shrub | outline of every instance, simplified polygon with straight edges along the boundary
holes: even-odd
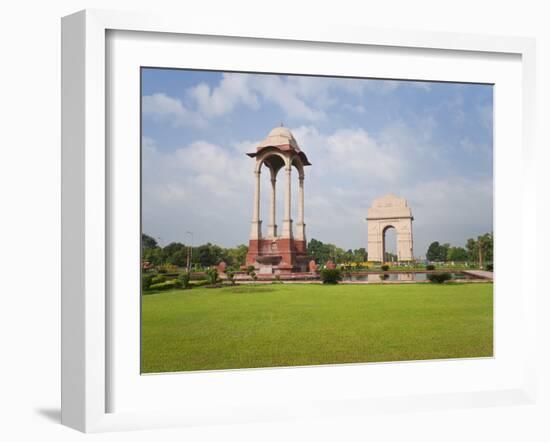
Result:
[[[157,275],[152,278],[151,284],[157,284],[162,283],[167,281],[167,278],[163,275]]]
[[[160,291],[178,288],[182,285],[181,284],[178,280],[174,279],[175,280],[170,280],[155,284],[152,284],[149,289],[149,290],[154,291]]]
[[[257,281],[258,277],[255,271],[251,271],[250,273],[249,271],[249,276],[254,280],[252,281]]]
[[[445,272],[443,273],[435,273],[429,274],[428,273],[427,278],[430,282],[435,283],[441,284],[447,281],[452,279],[452,275],[449,273]]]
[[[217,269],[213,268],[206,271],[206,278],[209,284],[214,285],[218,282],[218,273]]]
[[[205,280],[196,280],[190,282],[190,287],[199,287],[204,286],[209,284],[209,281]]]
[[[251,275],[251,273],[255,272],[255,267],[252,265],[251,265],[247,266],[246,274]]]
[[[180,283],[182,288],[186,289],[190,287],[190,276],[188,272],[184,272],[179,275],[178,279]]]
[[[142,275],[142,280],[141,287],[142,285],[142,290],[145,291],[149,290],[151,285],[152,285],[153,276],[149,274],[146,274]]]
[[[336,284],[340,281],[342,280],[342,275],[340,269],[328,269],[326,268],[321,270],[320,275],[323,284]]]
[[[431,264],[427,264],[429,265],[426,265],[426,270],[431,271],[435,270],[435,265]]]
[[[486,263],[485,270],[487,271],[491,271],[492,273],[493,269],[493,264],[491,263],[487,264]]]
[[[385,264],[381,266],[381,270],[384,271],[388,271],[390,267],[388,266],[390,265]]]
[[[178,269],[176,265],[170,264],[162,264],[157,266],[157,272],[160,273],[164,274],[169,273],[173,273],[171,274],[177,273]]]

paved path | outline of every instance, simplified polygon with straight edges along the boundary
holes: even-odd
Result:
[[[493,279],[493,272],[486,271],[482,270],[464,270],[463,273],[472,275],[480,278],[487,279],[492,281]]]

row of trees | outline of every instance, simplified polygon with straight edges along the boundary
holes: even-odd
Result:
[[[149,262],[154,265],[170,264],[185,268],[189,257],[192,266],[208,267],[216,265],[223,261],[230,267],[237,268],[245,264],[248,246],[243,244],[232,248],[225,248],[209,243],[193,247],[179,242],[172,242],[164,247],[160,246],[154,238],[146,234],[142,234],[142,260]],[[470,237],[464,247],[456,247],[449,244],[441,244],[436,241],[430,244],[426,254],[427,260],[438,262],[477,262],[481,265],[485,262],[493,262],[493,233],[487,233],[475,239]],[[367,250],[363,248],[345,250],[329,243],[325,243],[312,238],[307,245],[308,255],[318,264],[323,264],[330,260],[337,264],[348,263],[362,263],[368,260]],[[387,253],[386,260],[391,261],[398,258],[394,255]]]
[[[173,242],[163,247],[159,246],[156,240],[152,237],[146,234],[142,234],[142,260],[149,262],[154,265],[172,264],[184,268],[187,264],[188,255],[192,266],[208,267],[216,265],[223,261],[229,266],[238,267],[244,264],[248,248],[245,244],[232,248],[223,248],[215,244],[208,243],[194,247],[178,242]]]
[[[348,263],[352,262],[361,263],[367,261],[367,253],[365,248],[359,248],[354,250],[350,249],[346,251],[343,249],[338,247],[333,244],[325,243],[315,239],[311,239],[307,246],[308,255],[318,264],[323,264],[330,260],[338,264],[341,263]]]
[[[208,267],[216,265],[223,261],[229,266],[237,269],[245,263],[248,246],[240,245],[233,248],[225,248],[209,243],[193,247],[179,242],[172,242],[164,247],[160,246],[154,238],[146,234],[142,234],[142,260],[149,262],[154,265],[170,264],[182,267],[187,265],[188,255],[192,266]],[[307,246],[308,255],[319,264],[323,264],[330,260],[336,263],[348,263],[352,262],[361,263],[367,260],[367,253],[365,248],[344,250],[332,244],[324,243],[315,239],[311,239]]]
[[[428,261],[443,262],[453,261],[454,262],[478,262],[481,267],[485,263],[493,261],[493,233],[487,233],[476,238],[472,238],[468,239],[464,247],[458,247],[452,246],[448,243],[442,244],[436,241],[431,243],[426,253],[426,258]]]

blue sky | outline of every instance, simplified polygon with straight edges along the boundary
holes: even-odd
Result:
[[[430,242],[436,240],[462,246],[469,238],[492,230],[493,87],[488,85],[234,73],[161,69],[142,69],[143,230],[165,244],[172,241],[189,242],[187,231],[193,231],[195,243],[213,242],[225,246],[247,243],[252,209],[253,160],[246,156],[272,128],[282,123],[291,130],[313,165],[306,170],[305,191],[306,236],[347,248],[366,247],[367,236],[366,213],[374,198],[392,192],[407,199],[415,217],[413,227],[415,256],[423,257]],[[268,178],[266,172],[262,178],[262,220],[268,225]],[[282,188],[280,184],[278,195],[278,225],[282,214]]]

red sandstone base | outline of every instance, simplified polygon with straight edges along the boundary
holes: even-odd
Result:
[[[307,272],[309,263],[307,255],[306,244],[305,240],[296,240],[292,238],[275,238],[273,239],[268,239],[250,240],[248,253],[246,259],[246,266],[254,266],[259,274],[275,274],[299,272]]]

